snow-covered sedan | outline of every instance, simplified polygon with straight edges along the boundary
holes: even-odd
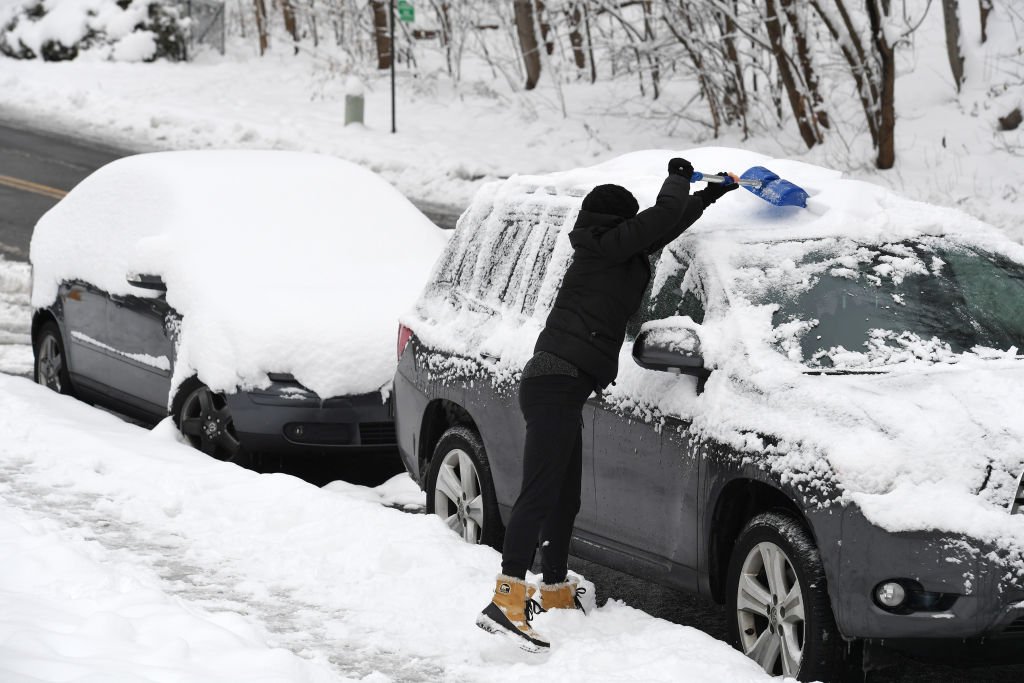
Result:
[[[445,235],[383,179],[371,172],[335,158],[294,152],[178,152],[138,155],[113,162],[88,177],[37,223],[31,246],[35,380],[55,390],[154,421],[171,415],[187,440],[216,458],[234,459],[251,452],[394,447],[394,432],[390,396],[397,317],[413,302],[445,241]]]
[[[543,176],[521,176],[483,187],[461,220],[417,307],[403,319],[395,394],[399,448],[407,468],[427,491],[428,508],[469,541],[500,546],[504,524],[519,491],[525,428],[516,403],[517,384],[573,253],[568,238],[583,196],[595,185],[612,182],[628,186],[643,206],[653,204],[667,159],[684,155],[699,169],[767,167],[810,191],[808,208],[778,208],[740,191],[719,203],[657,257],[650,288],[622,347],[617,380],[584,407],[582,504],[574,530],[573,554],[681,589],[700,592],[726,605],[733,642],[769,672],[811,680],[835,680],[848,662],[880,644],[950,650],[965,643],[1024,657],[1024,296],[1024,247],[960,212],[915,202],[825,169],[726,148],[636,153],[587,169]]]

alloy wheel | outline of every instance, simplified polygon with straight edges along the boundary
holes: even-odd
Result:
[[[240,446],[229,409],[223,396],[213,393],[207,386],[198,386],[183,400],[179,423],[181,432],[193,447],[219,460],[230,460],[240,452]]]
[[[484,512],[479,475],[471,457],[463,449],[453,449],[444,456],[439,470],[434,489],[434,513],[443,519],[448,527],[463,537],[465,541],[475,544],[480,543],[483,528]]]
[[[63,393],[64,388],[61,379],[61,373],[64,367],[64,360],[57,339],[51,334],[46,334],[40,343],[35,381],[59,393]]]
[[[746,655],[758,662],[768,673],[776,675],[798,676],[803,656],[805,618],[803,593],[792,563],[782,548],[772,542],[760,542],[751,549],[744,560],[737,590],[736,610],[741,648]]]

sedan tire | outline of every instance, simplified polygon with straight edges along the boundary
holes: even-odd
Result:
[[[447,430],[435,447],[426,482],[427,513],[440,516],[447,526],[469,543],[487,545],[500,550],[504,535],[504,529],[499,513],[488,461],[479,435],[468,427],[456,426]]]
[[[840,677],[844,669],[843,643],[835,623],[819,553],[808,531],[791,515],[781,512],[766,512],[752,518],[740,534],[733,551],[727,574],[727,614],[733,646],[759,663],[770,675],[783,675],[803,681],[831,681]]]
[[[67,358],[58,325],[51,320],[41,325],[34,347],[34,379],[36,383],[47,387],[61,394],[74,395],[71,384]]]
[[[236,433],[232,417],[223,394],[213,392],[210,388],[196,380],[192,379],[182,385],[174,402],[173,413],[175,424],[186,440],[195,448],[216,459],[245,465],[245,455]]]

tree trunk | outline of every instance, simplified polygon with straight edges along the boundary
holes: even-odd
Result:
[[[790,67],[789,58],[784,49],[781,23],[774,0],[765,0],[765,23],[772,51],[779,71],[779,75],[785,89],[802,138],[808,148],[813,148],[817,143],[821,142],[809,118],[807,102],[800,91],[793,73]]]
[[[979,5],[979,9],[981,32],[981,42],[983,43],[987,42],[987,24],[988,18],[993,9],[993,0],[978,0]]]
[[[384,70],[391,68],[393,53],[389,32],[388,13],[388,3],[384,0],[369,0],[373,15],[374,36],[378,60],[378,70]]]
[[[725,101],[726,115],[729,122],[737,120],[742,122],[745,140],[749,135],[747,116],[747,96],[742,67],[736,45],[735,34],[738,28],[732,14],[726,14],[724,18],[723,35],[723,49],[725,61],[732,67],[731,83],[726,83]],[[737,6],[734,1],[733,12]]]
[[[883,19],[888,17],[886,0],[867,0],[866,4],[873,40],[880,65],[881,75],[881,94],[878,111],[878,127],[879,133],[878,154],[876,167],[883,170],[892,168],[895,161],[895,148],[894,139],[895,119],[894,94],[895,70],[894,47],[888,43],[883,27]]]
[[[285,28],[292,38],[294,43],[294,54],[298,54],[299,33],[298,30],[295,11],[291,0],[281,0],[282,14]]]
[[[845,33],[841,32],[840,27],[833,19],[831,14],[825,11],[819,0],[811,0],[811,4],[843,54],[855,83],[873,145],[878,147],[878,124],[876,114],[876,104],[878,100],[878,88],[859,37],[853,30],[852,24],[841,0],[835,0],[843,20],[843,29]]]
[[[538,42],[534,26],[534,5],[533,0],[514,0],[514,10],[516,27],[527,77],[525,85],[526,90],[533,90],[539,81],[541,70],[541,65]]]
[[[269,43],[267,25],[267,15],[266,6],[264,0],[254,0],[255,13],[256,17],[257,31],[259,42],[260,55],[263,56],[269,47]]]
[[[960,92],[964,77],[964,59],[960,48],[961,34],[961,28],[959,14],[959,0],[942,0],[942,4],[944,17],[946,49],[957,92]]]
[[[594,56],[593,45],[591,34],[588,6],[585,4],[583,8],[583,18],[586,36],[587,48],[589,59],[591,78],[591,84],[595,83],[597,74],[596,69],[596,61]]]
[[[580,26],[582,19],[582,13],[578,3],[574,2],[566,11],[566,16],[569,27],[569,38],[572,49],[575,64],[578,70],[582,70],[586,68],[586,55],[583,48],[583,38],[580,32]]]
[[[541,39],[545,46],[546,53],[550,56],[554,54],[555,46],[552,36],[551,25],[548,17],[544,0],[535,0],[535,9],[541,33]]]
[[[812,62],[803,19],[798,12],[793,0],[780,0],[780,4],[793,31],[794,40],[797,51],[797,56],[801,69],[814,121],[823,128],[829,128],[829,121],[827,113],[824,109],[824,103],[820,93],[819,82]],[[820,131],[816,131],[819,142],[823,141]]]

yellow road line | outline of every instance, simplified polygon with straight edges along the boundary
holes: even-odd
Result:
[[[67,192],[59,189],[40,184],[25,180],[4,175],[0,175],[0,185],[8,186],[12,188],[45,196],[59,200],[66,196]]]

